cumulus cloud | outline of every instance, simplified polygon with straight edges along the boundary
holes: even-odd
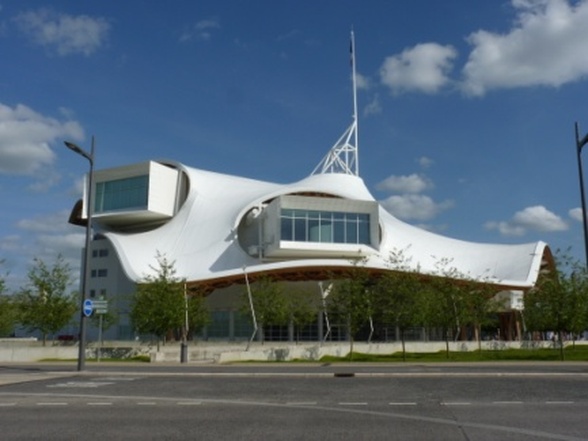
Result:
[[[432,182],[424,176],[413,173],[413,174],[406,176],[400,176],[392,175],[376,185],[376,189],[386,191],[397,193],[408,193],[413,194],[422,192],[433,187]]]
[[[454,202],[450,200],[438,203],[428,196],[415,194],[407,194],[403,195],[394,195],[380,202],[385,209],[395,216],[401,219],[408,220],[426,221],[432,219],[441,212],[454,206]]]
[[[581,222],[583,221],[582,209],[578,207],[579,208],[576,208],[569,210],[568,214],[572,219],[576,221]]]
[[[539,205],[526,208],[515,213],[511,219],[507,221],[490,221],[485,224],[486,229],[499,231],[502,235],[515,236],[521,236],[525,234],[529,231],[552,232],[564,231],[568,229],[567,223],[558,216],[544,207]]]
[[[570,2],[566,0],[512,0],[512,5],[518,14],[511,31],[501,34],[482,30],[472,33],[467,40],[473,47],[463,71],[464,82],[463,90],[470,95],[480,96],[492,89],[532,86],[557,86],[580,79],[588,74],[588,59],[586,55],[585,42],[588,38],[588,2],[583,0],[579,2]]]
[[[42,168],[52,164],[55,158],[55,154],[49,146],[59,138],[69,137],[76,140],[83,139],[83,129],[77,121],[68,121],[62,122],[56,119],[42,115],[28,107],[20,104],[13,108],[0,103],[0,174],[32,175]]]
[[[431,158],[424,156],[417,158],[416,162],[420,165],[421,168],[426,169],[432,166],[434,162]]]
[[[81,54],[89,56],[105,44],[111,25],[105,18],[95,18],[85,15],[74,16],[66,14],[59,14],[47,9],[24,12],[15,17],[14,21],[22,32],[26,35],[36,44],[55,51],[58,55],[63,56],[73,54]]]
[[[207,19],[201,20],[197,22],[191,26],[185,29],[180,36],[179,41],[184,42],[195,40],[200,41],[209,41],[212,37],[212,31],[220,28],[220,24],[217,19],[211,19]]]
[[[381,82],[394,93],[399,93],[413,91],[418,91],[426,93],[436,93],[450,82],[448,75],[453,67],[453,59],[457,57],[457,50],[451,46],[445,46],[435,43],[424,43],[405,50],[400,54],[387,57],[379,71]]]

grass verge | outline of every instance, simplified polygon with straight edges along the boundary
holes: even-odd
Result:
[[[442,351],[431,353],[406,353],[405,360],[401,352],[390,354],[370,354],[354,352],[351,357],[348,353],[345,357],[323,356],[320,361],[326,363],[347,362],[351,361],[356,362],[469,362],[500,361],[561,361],[561,356],[559,348],[555,349],[549,348],[541,348],[539,349],[513,349],[451,352]],[[579,345],[575,347],[566,347],[564,350],[564,361],[588,361],[588,345]]]

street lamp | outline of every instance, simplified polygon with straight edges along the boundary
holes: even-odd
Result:
[[[581,155],[582,148],[588,143],[588,134],[581,139],[579,137],[579,131],[578,124],[576,121],[575,125],[576,147],[579,175],[579,179],[580,191],[582,206],[582,218],[584,235],[584,239],[586,258],[586,265],[588,265],[588,220],[586,214],[586,204],[584,187],[582,166]]]
[[[85,301],[88,297],[89,285],[89,276],[90,246],[92,227],[92,192],[93,178],[94,156],[94,136],[92,136],[91,149],[90,154],[75,144],[64,140],[66,147],[85,158],[89,161],[89,169],[87,195],[86,214],[87,218],[85,244],[85,255],[83,265],[82,290],[80,302],[80,317],[79,340],[79,346],[77,370],[81,371],[85,369],[86,330],[86,317],[84,313],[84,305]]]

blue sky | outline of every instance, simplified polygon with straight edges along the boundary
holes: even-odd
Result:
[[[359,172],[377,200],[400,219],[447,236],[476,242],[517,243],[544,240],[555,250],[570,248],[579,260],[584,255],[574,131],[574,121],[579,121],[581,135],[588,131],[588,0],[484,0],[256,1],[180,0],[168,1],[0,1],[0,259],[5,260],[0,269],[12,290],[23,285],[34,256],[50,262],[61,252],[77,273],[84,229],[66,224],[69,213],[80,193],[87,162],[64,147],[63,140],[70,140],[89,150],[92,134],[96,137],[96,169],[155,159],[174,159],[194,167],[275,182],[291,183],[308,176],[350,123],[353,110],[349,58],[350,29],[354,28],[359,89]]]

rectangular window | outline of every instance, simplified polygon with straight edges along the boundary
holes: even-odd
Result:
[[[147,208],[148,200],[149,175],[144,175],[127,178],[96,183],[95,195],[96,199],[94,206],[94,212],[101,213],[111,211],[130,209],[142,209]]]
[[[310,210],[302,210],[284,209],[281,213],[281,240],[304,242],[337,243],[352,244],[370,244],[370,215],[364,213],[330,212]]]

